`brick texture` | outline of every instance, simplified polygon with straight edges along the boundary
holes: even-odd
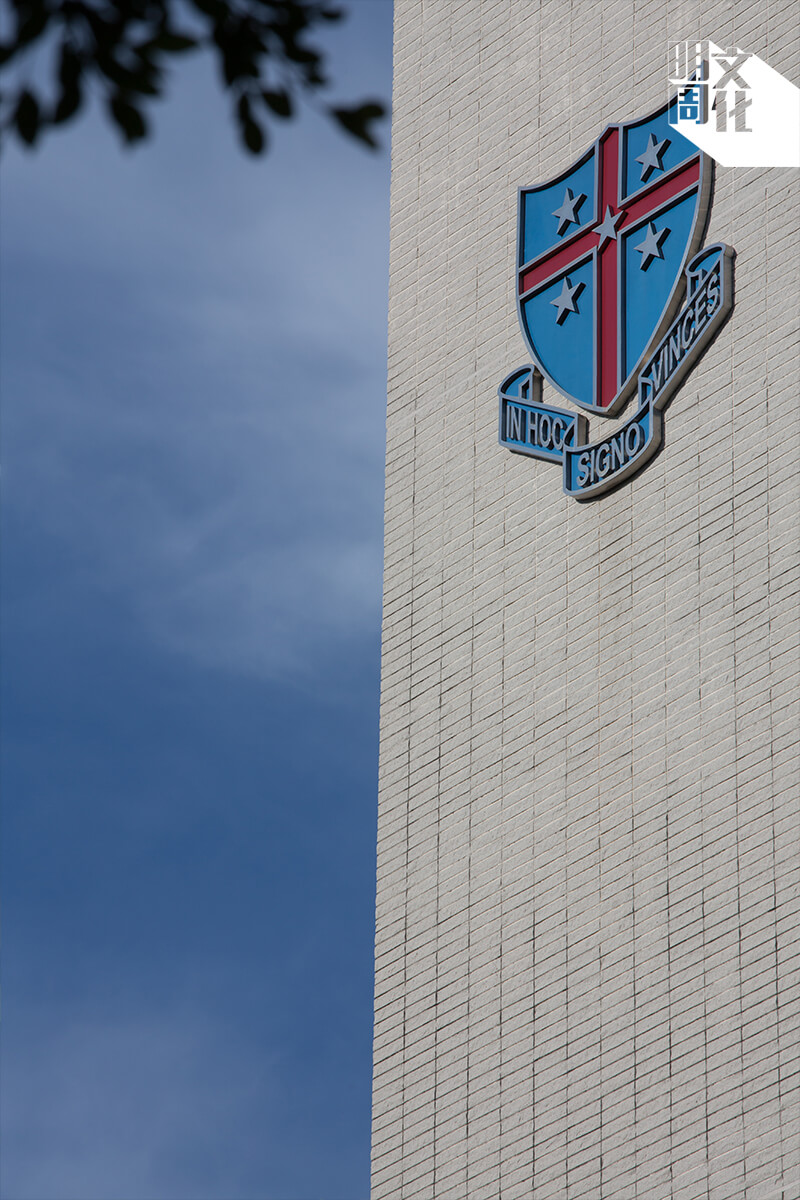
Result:
[[[373,1200],[800,1200],[798,956],[800,792],[800,363],[798,353],[798,171],[718,168],[708,240],[724,240],[737,249],[734,315],[670,401],[663,451],[639,476],[602,500],[581,505],[563,495],[557,468],[510,454],[497,444],[496,387],[528,354],[519,332],[513,294],[517,187],[548,179],[571,164],[608,123],[648,112],[665,99],[667,46],[704,36],[751,50],[800,83],[800,32],[794,0],[676,3],[670,0],[396,0],[385,595],[377,900]]]

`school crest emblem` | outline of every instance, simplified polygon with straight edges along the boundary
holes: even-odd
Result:
[[[675,99],[648,116],[608,127],[574,165],[551,181],[519,190],[516,290],[520,327],[533,361],[509,375],[500,388],[500,442],[509,449],[562,464],[565,492],[585,500],[610,489],[644,465],[660,445],[663,408],[675,387],[726,318],[732,307],[732,249],[721,244],[700,248],[709,213],[714,162],[678,132],[669,119]],[[619,415],[634,395],[638,401],[635,415],[610,436],[592,445],[583,411],[608,418]],[[556,409],[542,403],[543,379],[581,411]]]

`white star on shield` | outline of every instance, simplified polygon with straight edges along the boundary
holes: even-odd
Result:
[[[549,302],[557,308],[557,324],[562,324],[569,313],[578,313],[577,298],[585,286],[581,281],[573,286],[566,275],[562,283],[562,288],[558,297]]]

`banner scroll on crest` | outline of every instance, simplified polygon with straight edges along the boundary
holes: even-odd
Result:
[[[663,411],[673,392],[725,322],[733,307],[733,249],[721,242],[701,249],[685,269],[687,292],[686,300],[638,374],[637,413],[606,438],[589,443],[587,417],[541,403],[542,377],[536,366],[527,365],[510,374],[499,388],[500,410],[499,442],[509,450],[563,465],[563,492],[579,500],[587,500],[607,492],[644,467],[660,447],[663,428]]]

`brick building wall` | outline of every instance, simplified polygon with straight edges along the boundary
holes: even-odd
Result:
[[[664,451],[632,481],[597,501],[580,505],[562,494],[559,470],[509,453],[497,444],[497,385],[527,358],[514,303],[517,187],[547,180],[570,165],[609,123],[645,114],[665,100],[667,46],[701,36],[754,51],[795,83],[800,82],[800,32],[794,0],[702,4],[649,0],[396,0],[385,592],[377,906],[373,1200],[799,1200],[798,1015],[798,836],[800,832],[800,357],[798,353],[798,171],[718,168],[707,241],[726,241],[736,249],[736,305],[730,320],[675,394],[666,415]],[[545,384],[545,402],[565,403]]]

